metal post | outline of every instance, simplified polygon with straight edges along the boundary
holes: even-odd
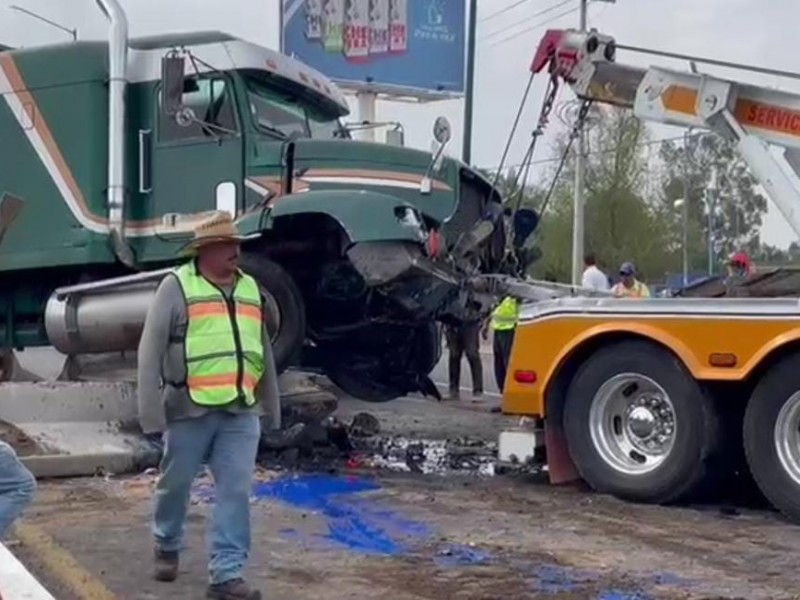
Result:
[[[716,201],[716,171],[712,179],[712,186],[708,188],[707,217],[707,239],[708,277],[713,276],[714,268],[714,243],[713,218]]]
[[[468,44],[466,62],[465,100],[464,111],[464,126],[462,157],[463,162],[469,165],[471,161],[474,97],[475,55],[477,24],[477,0],[470,0],[469,10],[468,37]]]
[[[572,285],[578,285],[581,281],[581,269],[583,257],[584,239],[584,167],[586,148],[584,132],[581,127],[578,137],[578,152],[576,158],[576,164],[574,190],[572,257]],[[587,31],[587,12],[588,0],[581,0],[580,13],[580,31]]]
[[[682,222],[683,220],[682,243],[682,261],[683,283],[684,287],[688,285],[688,226],[689,204],[689,186],[688,175],[689,153],[689,141],[692,128],[688,128],[684,134],[684,158],[683,189]]]
[[[376,107],[377,95],[372,92],[360,92],[357,94],[359,117],[359,122],[364,123],[374,123],[376,120]],[[375,127],[366,127],[360,133],[360,138],[362,141],[375,142]]]

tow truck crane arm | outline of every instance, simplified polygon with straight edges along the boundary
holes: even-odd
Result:
[[[734,143],[756,179],[767,191],[796,234],[800,236],[800,184],[800,155],[800,96],[777,90],[723,79],[700,73],[684,72],[658,67],[640,68],[616,63],[617,44],[612,37],[592,31],[586,33],[573,30],[549,30],[541,41],[531,66],[531,72],[538,73],[548,68],[551,76],[568,84],[580,99],[630,108],[642,120],[678,126],[707,129]],[[770,146],[782,151],[773,153]]]

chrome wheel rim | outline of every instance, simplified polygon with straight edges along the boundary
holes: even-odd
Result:
[[[783,405],[776,419],[774,430],[774,442],[779,460],[785,472],[791,477],[795,484],[800,485],[800,392],[796,392]]]
[[[636,373],[622,373],[611,378],[600,387],[593,397],[589,417],[592,442],[604,462],[616,471],[629,475],[642,475],[657,469],[668,457],[674,446],[677,426],[674,407],[669,396],[660,384],[647,376]]]

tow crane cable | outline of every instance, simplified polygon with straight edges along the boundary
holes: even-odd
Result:
[[[496,188],[501,173],[508,155],[512,141],[518,126],[531,88],[535,73],[532,72],[530,76],[516,115],[511,131],[506,143],[499,165],[496,170],[492,184],[492,189]]]
[[[547,193],[539,210],[539,218],[543,215],[548,205],[559,179],[562,170],[565,165],[572,146],[574,142],[584,125],[592,104],[592,100],[584,100],[581,105],[575,122],[569,136],[567,143],[552,181]]]
[[[512,201],[516,194],[515,212],[520,208],[524,195],[525,188],[536,145],[538,141],[542,136],[549,121],[549,116],[552,110],[558,91],[558,80],[555,75],[551,75],[547,88],[537,124],[531,135],[531,140],[521,165],[521,168],[517,171],[511,191],[509,195],[509,201]],[[520,175],[525,173],[520,186]]]

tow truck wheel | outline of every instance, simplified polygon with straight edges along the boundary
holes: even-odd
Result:
[[[744,446],[748,466],[760,490],[774,506],[795,522],[800,522],[800,373],[797,366],[800,355],[795,354],[784,359],[773,367],[756,386],[749,400],[744,416]]]
[[[586,359],[568,389],[564,414],[564,426],[569,452],[583,479],[596,491],[639,502],[668,503],[686,498],[699,488],[710,471],[708,461],[719,443],[719,421],[710,399],[676,357],[653,343],[642,341],[625,341],[601,349]]]
[[[281,374],[298,355],[304,342],[306,328],[305,305],[300,291],[292,278],[280,265],[261,255],[253,252],[244,252],[241,258],[241,268],[258,282],[261,293],[264,309],[264,317],[272,345],[277,371]]]

